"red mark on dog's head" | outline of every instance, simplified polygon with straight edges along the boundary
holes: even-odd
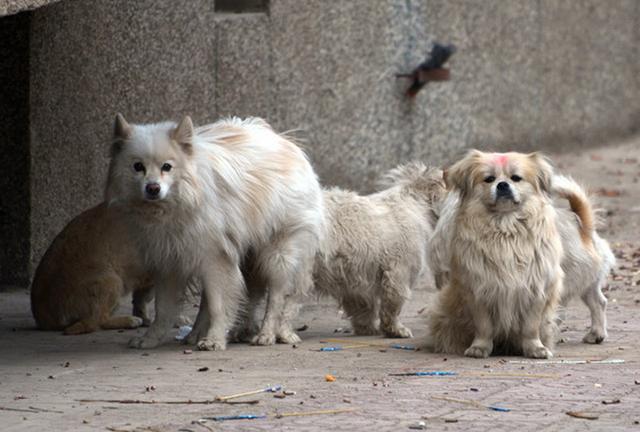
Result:
[[[503,167],[507,164],[508,160],[508,156],[506,154],[500,153],[495,153],[493,159],[494,163],[498,165]]]

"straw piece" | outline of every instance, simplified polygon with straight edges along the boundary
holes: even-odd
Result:
[[[217,401],[224,401],[241,397],[253,395],[261,393],[270,392],[276,392],[282,389],[282,385],[277,385],[275,386],[257,390],[251,391],[225,396],[218,396],[214,399]]]
[[[622,359],[607,359],[601,360],[579,359],[560,359],[558,360],[546,360],[532,361],[512,360],[508,363],[517,364],[580,364],[622,364],[626,361]]]
[[[485,405],[479,402],[471,400],[459,399],[447,397],[435,396],[430,397],[433,399],[459,403],[478,407],[500,412],[510,412],[512,409],[489,405]]]
[[[291,417],[305,416],[320,415],[334,414],[347,413],[356,411],[356,408],[347,408],[343,409],[338,409],[324,410],[314,411],[294,412],[275,414],[276,418]]]

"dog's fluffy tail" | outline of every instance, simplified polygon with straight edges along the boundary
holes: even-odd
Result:
[[[444,190],[444,183],[442,170],[436,167],[429,166],[419,161],[414,161],[396,167],[384,174],[376,183],[376,187],[378,191],[384,190],[395,186],[406,187],[425,193],[430,196],[434,194],[439,195],[440,189]],[[434,196],[430,198],[436,199],[439,196]]]
[[[593,246],[593,235],[595,228],[595,214],[585,190],[571,178],[563,175],[554,175],[552,191],[560,197],[567,199],[572,210],[578,217],[580,221],[580,233],[582,241],[587,245]]]
[[[396,167],[384,174],[377,182],[378,189],[385,189],[399,185],[408,185],[423,178],[430,169],[423,163],[418,161],[414,161]]]

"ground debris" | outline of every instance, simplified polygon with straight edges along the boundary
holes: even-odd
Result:
[[[574,411],[568,411],[565,413],[569,416],[576,418],[591,420],[595,420],[599,419],[599,415],[591,413],[582,412]]]

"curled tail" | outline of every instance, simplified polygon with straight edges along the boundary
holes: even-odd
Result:
[[[584,245],[593,246],[593,235],[595,228],[595,215],[588,197],[584,189],[571,178],[561,175],[555,175],[553,179],[552,186],[553,192],[559,196],[568,200],[571,209],[578,217],[580,221],[580,235]]]
[[[445,190],[442,170],[435,167],[428,166],[418,161],[414,161],[399,166],[389,171],[378,180],[376,186],[379,191],[396,186],[407,187],[425,195],[431,202],[438,200],[443,195]]]

